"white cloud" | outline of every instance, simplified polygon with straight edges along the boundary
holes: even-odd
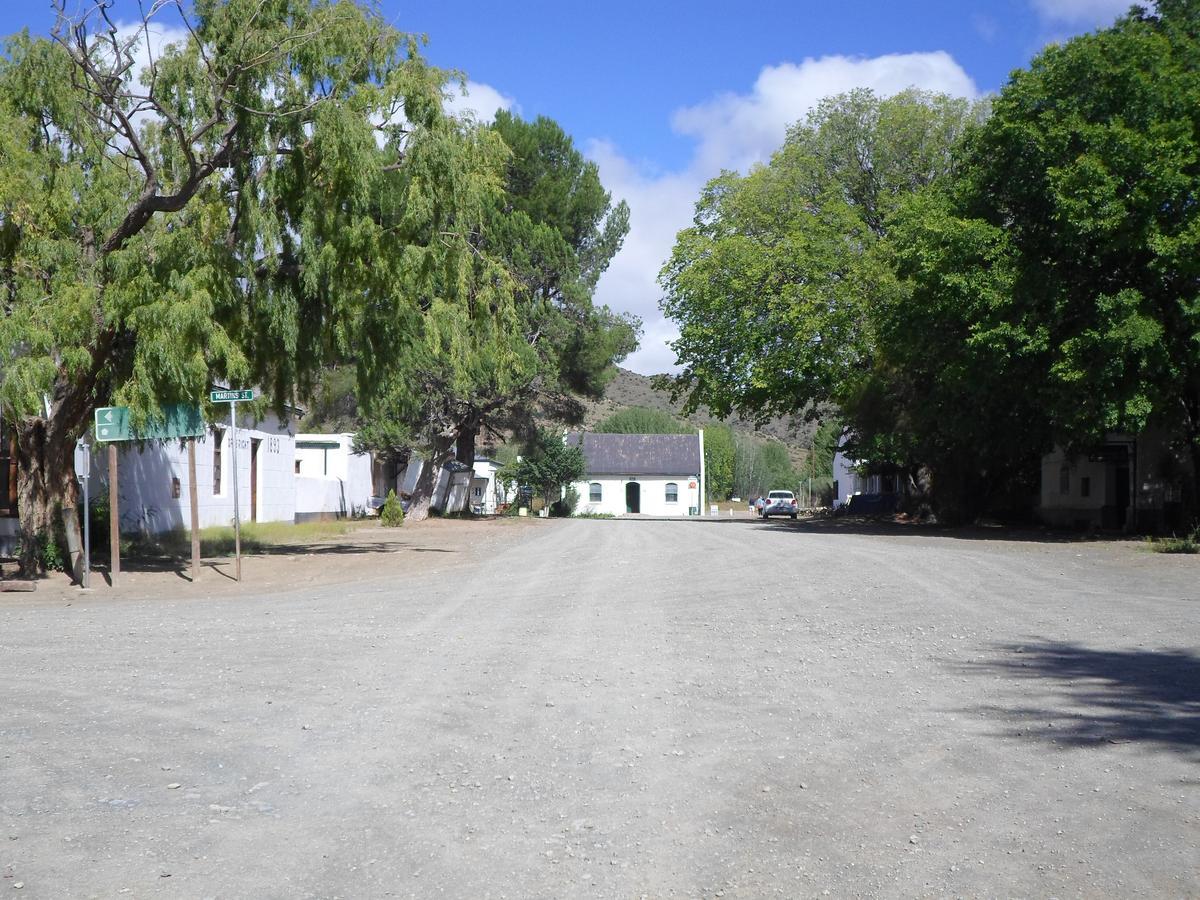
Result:
[[[468,80],[462,90],[456,85],[451,88],[446,104],[446,109],[454,115],[468,115],[482,123],[492,122],[498,109],[513,110],[517,108],[514,99],[505,95],[490,85]]]
[[[1108,25],[1128,10],[1135,0],[1032,0],[1033,7],[1045,21],[1069,25],[1088,26]],[[1145,6],[1152,5],[1150,0],[1142,0],[1141,5]]]
[[[677,232],[690,224],[695,203],[705,182],[723,169],[745,170],[755,163],[766,161],[782,142],[788,126],[806,115],[822,98],[864,86],[886,96],[913,86],[973,98],[979,91],[961,66],[946,52],[930,52],[862,58],[831,56],[763,68],[748,94],[725,93],[700,104],[678,110],[671,119],[675,131],[695,139],[695,151],[689,164],[677,172],[651,173],[625,157],[610,141],[593,141],[586,147],[588,155],[598,163],[604,184],[616,198],[628,200],[631,211],[631,229],[624,246],[600,281],[596,299],[616,309],[634,312],[645,321],[641,348],[625,362],[628,367],[647,374],[674,370],[674,354],[666,345],[678,335],[674,324],[665,319],[657,307],[661,292],[656,283],[657,274],[670,254]]]

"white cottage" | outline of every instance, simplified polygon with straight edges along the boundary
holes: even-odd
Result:
[[[703,432],[696,434],[672,435],[573,433],[566,437],[568,445],[582,447],[587,467],[587,479],[574,485],[580,497],[577,512],[590,514],[674,516],[701,515],[703,505]]]
[[[498,478],[498,472],[502,466],[498,461],[487,457],[475,456],[469,502],[472,511],[480,515],[494,515],[499,505],[511,502],[515,493],[510,491]]]
[[[1042,458],[1039,512],[1041,520],[1050,526],[1129,531],[1178,531],[1185,526],[1184,495],[1193,476],[1186,455],[1174,448],[1170,432],[1161,428],[1152,428],[1140,434],[1109,433],[1102,444],[1075,455],[1059,446]]]
[[[234,469],[236,465],[239,514],[243,522],[293,522],[295,513],[295,440],[287,425],[271,413],[260,422],[247,418],[239,423],[235,447],[227,424],[208,424],[205,434],[196,439],[196,477],[200,527],[230,525],[234,517]],[[190,527],[188,463],[187,445],[179,439],[118,444],[119,512],[122,532],[151,534]],[[94,444],[92,496],[107,489],[107,444]]]

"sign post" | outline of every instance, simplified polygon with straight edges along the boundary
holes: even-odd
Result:
[[[189,490],[192,568],[192,579],[193,583],[197,582],[200,574],[200,560],[201,556],[200,547],[197,478],[196,473],[196,437],[188,438],[188,456]]]
[[[119,498],[117,447],[114,443],[109,443],[107,452],[108,456],[110,528],[110,578],[115,586],[116,579],[120,572]]]
[[[163,419],[159,422],[147,422],[141,430],[133,428],[129,407],[99,407],[94,412],[96,441],[108,443],[108,467],[109,483],[111,576],[114,582],[120,571],[119,494],[117,442],[193,438],[205,433],[202,411],[198,405],[169,404],[162,407]],[[195,475],[193,467],[191,473],[193,500],[192,526],[194,548],[196,543],[198,518],[195,497]],[[194,552],[193,567],[197,565]]]
[[[235,548],[235,579],[241,581],[239,486],[238,478],[239,458],[236,434],[236,403],[241,402],[252,401],[255,395],[253,390],[218,390],[210,392],[210,399],[212,403],[227,402],[230,407],[230,428],[233,477]]]
[[[91,457],[89,445],[81,440],[76,443],[74,463],[77,477],[82,481],[83,493],[83,517],[84,549],[82,587],[85,589],[90,588],[90,507],[89,486]]]

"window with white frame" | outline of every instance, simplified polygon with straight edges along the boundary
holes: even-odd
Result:
[[[672,482],[665,485],[665,499],[666,503],[678,503],[678,484]]]
[[[589,502],[596,503],[601,502],[602,498],[602,486],[597,481],[589,484]]]

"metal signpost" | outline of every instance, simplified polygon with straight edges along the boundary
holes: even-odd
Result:
[[[211,403],[227,402],[230,406],[230,426],[233,479],[235,546],[235,576],[237,581],[241,581],[239,487],[238,478],[238,450],[236,436],[236,403],[254,400],[254,390],[217,390],[209,393]]]
[[[120,572],[118,460],[116,442],[190,438],[194,450],[194,439],[206,433],[202,411],[198,405],[180,404],[169,404],[162,407],[163,419],[159,422],[147,422],[140,430],[133,428],[129,407],[100,407],[94,411],[96,441],[108,443],[111,575],[114,581]],[[193,561],[193,579],[198,575],[198,545],[196,541],[196,532],[198,517],[196,493],[192,490]]]
[[[89,486],[91,455],[89,445],[81,440],[76,443],[74,461],[76,474],[82,483],[83,491],[83,509],[84,553],[82,582],[81,586],[85,589],[90,588],[90,513]]]

